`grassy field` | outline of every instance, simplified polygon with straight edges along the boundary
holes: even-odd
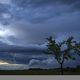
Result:
[[[0,70],[0,75],[60,75],[60,69],[30,69],[28,70]],[[68,68],[64,69],[64,75],[80,75],[80,68],[74,68],[76,69],[72,68]]]

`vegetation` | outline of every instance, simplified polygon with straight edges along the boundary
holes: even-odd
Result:
[[[48,42],[47,48],[48,46],[47,51],[47,53],[53,54],[55,58],[60,65],[61,73],[63,76],[63,70],[64,72],[63,67],[63,65],[65,61],[66,60],[70,60],[68,59],[73,60],[75,60],[75,58],[72,54],[71,56],[71,52],[76,53],[79,55],[80,55],[80,43],[77,42],[73,40],[74,38],[72,36],[70,37],[66,40],[62,42],[58,42],[60,43],[56,42],[56,40],[55,40],[51,37],[47,38]],[[61,47],[67,47],[65,49]]]
[[[60,75],[60,69],[58,68],[54,69],[36,69],[22,70],[0,70],[0,75]],[[64,70],[64,75],[80,75],[80,66],[79,66],[75,68],[70,68],[69,67],[67,68],[62,69]]]

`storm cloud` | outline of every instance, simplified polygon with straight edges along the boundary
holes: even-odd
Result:
[[[20,43],[23,44],[42,44],[46,42],[45,38],[51,35],[55,38],[58,38],[60,34],[61,35],[63,35],[61,36],[68,34],[75,36],[77,36],[79,35],[80,27],[80,22],[79,24],[80,18],[80,1],[78,0],[8,0],[8,4],[7,5],[6,0],[2,0],[4,1],[0,1],[0,15],[1,13],[0,19],[0,23],[2,28],[11,30],[13,32],[17,35],[7,38],[8,42],[9,41],[13,40],[12,41],[14,44],[19,42],[20,45]]]
[[[0,0],[0,41],[9,45],[27,46],[32,45],[34,46],[35,45],[41,44],[42,47],[45,46],[46,40],[47,37],[52,36],[58,41],[63,39],[68,36],[72,35],[77,39],[79,40],[80,38],[79,33],[80,35],[80,0],[4,0]]]

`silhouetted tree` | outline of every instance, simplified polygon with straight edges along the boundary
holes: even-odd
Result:
[[[75,53],[78,53],[76,54],[80,56],[80,41],[79,43],[75,42],[75,46],[74,49]]]
[[[73,60],[75,60],[75,58],[72,54],[71,56],[71,51],[75,51],[74,50],[78,53],[80,52],[80,50],[79,52],[80,48],[80,44],[76,44],[76,41],[73,41],[74,38],[72,36],[70,37],[66,40],[62,42],[59,42],[59,43],[55,41],[52,37],[47,38],[48,42],[47,48],[48,46],[47,51],[47,52],[53,54],[55,58],[60,65],[61,73],[63,76],[63,65],[65,60],[70,60],[68,59]],[[67,48],[63,49],[65,48],[62,48],[62,46]],[[78,49],[79,47],[79,50]]]

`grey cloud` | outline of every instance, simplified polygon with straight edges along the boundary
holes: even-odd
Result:
[[[0,3],[5,4],[10,4],[11,0],[0,0]]]
[[[8,12],[7,8],[9,8],[9,6],[4,4],[1,4],[0,2],[0,13]]]
[[[28,22],[35,23],[35,24],[38,23],[43,23],[50,19],[55,17],[56,16],[60,16],[66,14],[64,13],[68,13],[75,12],[75,9],[78,9],[79,11],[79,7],[80,1],[78,0],[66,0],[68,1],[64,0],[12,0],[12,5],[11,3],[12,7],[11,10],[11,14],[13,17],[13,19],[18,20],[24,20]],[[58,2],[63,4],[58,4],[54,2]],[[28,6],[31,5],[33,6]]]
[[[20,33],[21,31],[23,35],[22,38],[24,35],[24,40],[28,40],[26,41],[31,42],[35,43],[33,42],[38,43],[36,42],[41,43],[39,42],[43,43],[45,40],[46,42],[46,38],[51,35],[53,35],[54,39],[58,34],[63,33],[61,34],[70,33],[74,36],[75,34],[78,35],[79,35],[80,27],[79,28],[80,24],[79,22],[80,20],[80,16],[79,15],[80,13],[73,13],[71,14],[67,14],[63,16],[63,15],[59,17],[56,17],[49,21],[45,23],[41,24],[30,24],[32,25],[27,24],[24,26],[20,26],[18,27],[20,31]]]
[[[0,23],[5,25],[10,24],[11,16],[11,14],[9,10],[10,9],[10,5],[6,4],[4,4],[0,3]]]
[[[30,53],[29,51],[24,54],[23,52],[21,53],[14,52],[16,53],[8,52],[1,52],[0,55],[0,59],[7,62],[17,64],[25,64],[29,66],[29,68],[40,68],[44,69],[49,68],[55,68],[59,67],[59,65],[55,59],[54,59],[52,55],[41,54],[41,53],[38,49],[38,52],[36,49],[35,53],[33,50],[32,52],[30,48]],[[79,60],[80,58],[76,56],[78,58],[74,61],[67,61],[64,63],[64,67],[69,66],[70,67],[74,67],[78,65],[79,64]],[[22,48],[19,47],[6,45],[5,47],[8,49],[12,48],[13,51],[15,48],[15,50],[20,49]]]
[[[56,60],[52,57],[47,57],[49,58],[41,60],[37,59],[31,59],[29,62],[29,66],[32,68],[40,68],[44,69],[48,68],[46,69],[51,68],[59,68],[59,65]],[[78,65],[79,61],[78,61],[80,58],[76,58],[78,59],[75,61],[65,61],[64,66],[65,67],[76,67]]]
[[[80,1],[78,0],[11,0],[14,1],[10,4],[0,4],[0,23],[4,25],[0,25],[0,28],[2,28],[6,31],[8,28],[11,33],[7,33],[5,34],[10,36],[4,37],[1,33],[0,40],[0,50],[8,51],[13,52],[19,51],[16,55],[7,53],[1,54],[0,58],[3,60],[7,60],[12,62],[13,64],[13,60],[12,58],[13,56],[16,60],[16,63],[21,63],[34,65],[34,67],[39,66],[37,67],[45,66],[42,64],[45,64],[49,66],[47,67],[51,67],[52,66],[51,64],[53,60],[52,60],[50,56],[50,59],[48,55],[48,57],[45,57],[42,55],[41,54],[46,47],[46,38],[50,36],[53,36],[57,41],[61,41],[67,37],[71,35],[73,35],[76,39],[77,41],[80,40],[80,10]],[[17,35],[10,35],[8,34],[14,33]],[[21,51],[25,51],[27,53],[21,53]],[[11,45],[8,43],[10,42],[14,43]],[[76,64],[80,63],[79,62],[77,59]],[[3,34],[4,32],[0,29],[0,30]],[[35,55],[37,54],[38,56]],[[42,65],[39,64],[41,63]],[[7,55],[7,59],[6,57]],[[48,65],[50,64],[50,66]]]
[[[37,24],[35,23],[43,23],[50,19],[54,18],[56,16],[60,16],[66,14],[64,13],[68,13],[72,11],[73,13],[75,11],[73,7],[72,6],[73,4],[74,6],[74,4],[78,6],[77,3],[79,4],[78,0],[74,1],[76,0],[72,1],[73,0],[69,1],[71,0],[67,1],[63,0],[58,0],[57,1],[62,3],[62,2],[65,3],[69,4],[69,3],[72,4],[70,3],[74,3],[70,6],[66,5],[58,4],[51,5],[53,2],[57,2],[56,1],[56,0],[34,0],[36,1],[30,0],[12,0],[12,4],[8,7],[10,8],[6,8],[6,9],[11,16],[11,18],[7,20],[2,18],[1,19],[2,23],[6,25],[7,24],[8,24],[12,21],[13,23],[13,20],[19,21],[18,20],[29,22]],[[29,4],[33,5],[31,4],[40,5],[37,3],[40,3],[41,6],[39,7],[34,7],[36,8],[31,7],[27,7],[27,5],[31,5]],[[43,5],[47,4],[45,3],[50,4],[50,5],[43,6],[41,5],[43,2]],[[19,7],[24,5],[25,3],[25,7]],[[16,6],[19,4],[20,6]],[[76,6],[75,8],[77,8]]]
[[[35,8],[45,6],[51,6],[52,4],[52,6],[56,4],[66,5],[74,9],[75,9],[79,10],[80,8],[80,0],[12,0],[12,2],[20,7],[27,8],[25,7],[29,7],[33,8],[34,7]]]
[[[42,68],[42,69],[46,69],[47,68],[48,69],[48,68],[56,68],[59,67],[59,66],[57,62],[55,62],[56,60],[51,58],[51,57],[43,60],[39,60],[39,59],[32,59],[29,61],[29,65],[31,68]],[[55,60],[55,61],[54,60]]]
[[[68,5],[73,4],[77,2],[80,2],[79,0],[12,0],[12,2],[14,2],[16,4],[20,6],[24,6],[22,7],[28,6],[28,3],[30,6],[30,4],[34,6],[36,5],[36,7],[39,6],[48,5],[52,5],[50,4],[54,5],[52,4],[60,2],[59,3],[67,4]]]
[[[14,43],[15,42],[18,40],[19,40],[23,43],[21,44],[32,43],[40,43],[40,44],[45,42],[46,41],[46,37],[51,36],[49,35],[53,35],[54,39],[61,31],[64,35],[64,32],[68,33],[69,32],[75,33],[75,34],[79,32],[80,30],[80,26],[79,28],[80,24],[79,22],[80,20],[80,12],[78,11],[68,12],[72,10],[68,7],[70,6],[62,5],[58,5],[54,6],[56,5],[47,6],[47,5],[44,7],[43,6],[35,8],[29,8],[31,7],[27,8],[28,7],[24,8],[19,8],[21,7],[14,5],[19,3],[18,2],[22,1],[24,4],[23,0],[17,0],[14,2],[19,1],[13,5],[13,3],[11,4],[11,8],[9,9],[10,13],[12,16],[13,17],[9,20],[8,18],[8,22],[10,23],[10,27],[6,27],[12,30],[16,33],[18,39],[16,41],[16,39],[14,40],[13,38]],[[67,1],[63,0],[65,1],[61,0],[61,4],[63,2],[67,4],[73,4],[77,3],[78,0],[74,1],[75,0],[69,2],[69,0]],[[39,0],[39,2],[46,3],[45,1],[47,1],[47,4],[50,1],[50,5],[52,1],[55,1],[53,0],[45,0],[41,1],[43,0]],[[35,4],[36,0],[34,1],[33,1],[31,0],[33,4],[34,2]],[[25,2],[26,4],[29,3],[31,2],[26,2],[28,3]],[[38,2],[38,0],[36,1]],[[11,38],[10,40],[12,40]]]

